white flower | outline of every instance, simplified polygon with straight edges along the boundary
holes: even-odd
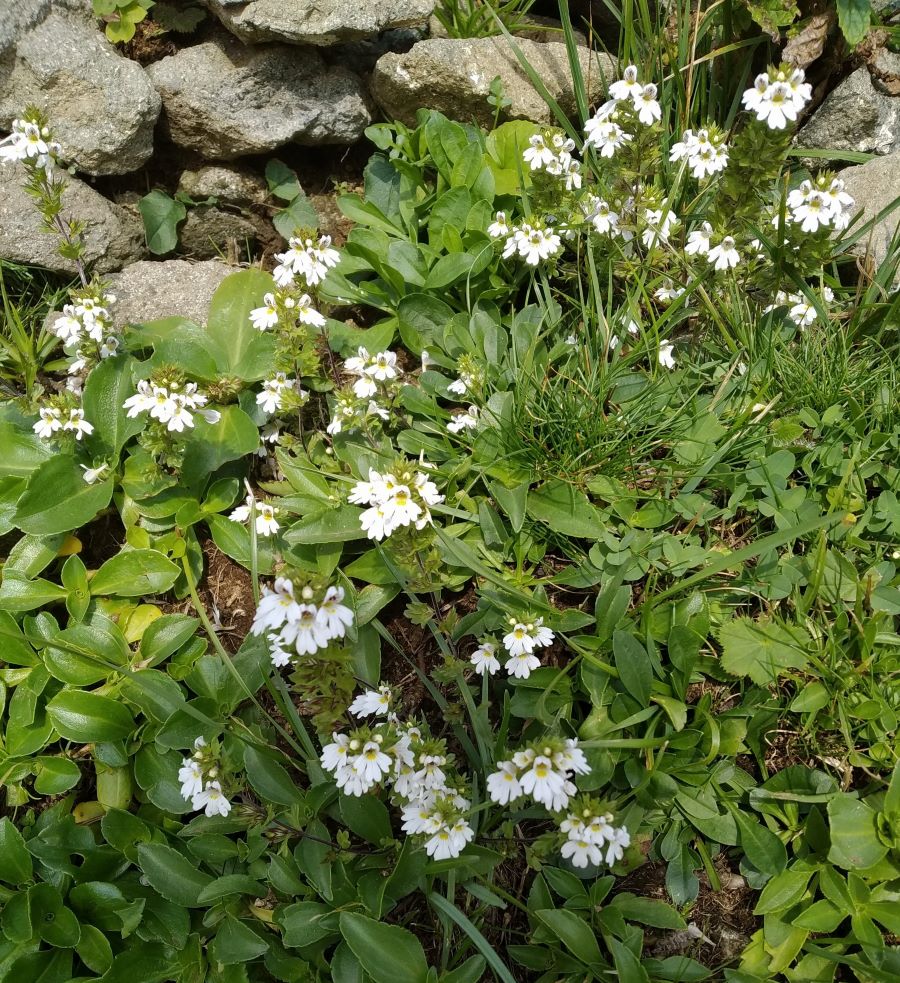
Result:
[[[458,379],[448,385],[448,391],[453,393],[456,395],[463,395],[467,392],[469,387],[472,383],[471,377],[463,373]]]
[[[489,775],[486,780],[487,791],[491,799],[498,804],[505,805],[518,799],[522,794],[522,788],[517,776],[517,768],[513,761],[499,761],[497,765],[497,771]]]
[[[826,195],[818,191],[811,191],[805,198],[803,202],[799,204],[793,209],[791,217],[792,221],[800,224],[802,232],[814,233],[822,226],[828,225],[831,220],[832,214],[831,204]]]
[[[551,149],[547,147],[543,137],[539,134],[534,134],[529,139],[529,146],[523,153],[523,160],[530,165],[530,170],[536,170],[551,163],[555,160],[555,155]]]
[[[194,795],[191,806],[195,810],[204,809],[206,817],[212,817],[218,815],[225,817],[231,812],[232,805],[222,791],[219,781],[213,781],[207,783],[203,790]]]
[[[662,339],[660,343],[658,354],[658,360],[660,365],[666,368],[671,369],[675,369],[674,346],[668,339]]]
[[[765,97],[756,110],[757,119],[765,122],[770,129],[784,129],[788,123],[797,120],[798,108],[795,102],[791,87],[786,82],[776,82],[767,88]]]
[[[299,614],[297,618],[284,625],[275,640],[278,645],[288,645],[293,647],[299,655],[311,655],[320,649],[327,648],[330,639],[317,620],[317,609],[315,605],[309,604],[298,604]]]
[[[345,735],[334,732],[332,736],[332,742],[324,746],[320,759],[323,769],[330,772],[335,772],[340,768],[346,766],[350,747],[350,739]]]
[[[63,425],[63,431],[73,431],[77,440],[80,441],[84,435],[89,435],[93,433],[94,429],[93,425],[88,422],[84,419],[84,411],[81,409],[71,409],[69,412],[69,418]]]
[[[281,408],[282,402],[282,392],[285,387],[283,379],[274,378],[263,381],[263,390],[256,397],[256,404],[261,407],[266,414],[273,414]]]
[[[519,241],[518,246],[519,253],[527,264],[536,266],[541,260],[545,260],[553,256],[561,250],[561,241],[559,236],[550,229],[544,229],[532,228],[528,234]]]
[[[317,327],[321,327],[325,325],[327,320],[320,312],[313,308],[311,297],[307,294],[303,294],[297,301],[295,309],[297,320],[303,323]]]
[[[275,579],[272,591],[264,586],[251,629],[251,634],[258,635],[269,629],[279,629],[285,622],[298,620],[300,613],[299,605],[294,597],[292,582],[286,578],[279,577]],[[249,506],[242,506],[242,518],[236,521],[245,521],[249,516]],[[234,511],[230,517],[234,520]]]
[[[203,773],[201,763],[191,758],[183,758],[182,765],[178,773],[178,780],[181,784],[181,796],[189,801],[195,796],[202,794],[203,790]]]
[[[353,613],[351,609],[341,603],[344,599],[345,595],[344,589],[339,586],[330,586],[326,591],[322,602],[319,606],[317,617],[321,625],[330,638],[339,638],[344,637],[346,630],[353,622]]]
[[[44,407],[39,410],[39,420],[33,426],[33,431],[42,439],[50,439],[54,433],[62,429],[61,411],[52,407]]]
[[[260,331],[265,331],[277,325],[279,319],[278,316],[276,300],[272,293],[269,293],[264,296],[263,306],[250,311],[250,317],[253,327]]]
[[[137,392],[133,395],[125,400],[122,407],[128,410],[127,417],[134,418],[143,412],[149,411],[155,404],[155,395],[151,388],[150,383],[146,380],[140,380],[137,385]]]
[[[484,642],[470,655],[470,663],[475,667],[475,671],[480,675],[488,674],[493,675],[500,669],[500,663],[495,654],[497,646],[492,642]]]
[[[419,494],[427,505],[431,506],[435,506],[444,501],[444,496],[440,494],[435,483],[428,479],[426,475],[421,472],[417,472],[414,479],[414,484]]]
[[[398,375],[396,366],[397,360],[396,353],[389,351],[384,351],[376,354],[372,359],[370,364],[366,367],[365,372],[370,376],[379,381],[384,381],[395,378]],[[365,395],[372,395],[375,393],[368,393]]]
[[[622,79],[615,82],[610,86],[609,91],[610,96],[617,100],[625,100],[629,98],[634,98],[642,89],[641,83],[638,80],[638,71],[635,65],[630,65],[625,68]]]
[[[573,839],[569,838],[563,845],[561,849],[561,857],[569,859],[574,867],[585,868],[589,866],[598,866],[602,860],[601,850],[591,842],[583,839]]]
[[[735,240],[730,236],[725,236],[717,246],[710,248],[706,255],[709,263],[713,264],[715,269],[720,271],[736,267],[740,261],[740,255],[735,246]]]
[[[532,653],[523,651],[509,657],[505,663],[504,666],[508,674],[516,678],[528,678],[532,671],[540,667],[541,663],[539,658]]]
[[[698,146],[698,139],[694,135],[692,130],[689,129],[684,131],[681,141],[677,142],[670,147],[669,160],[673,162],[684,159],[688,159],[694,155]]]
[[[80,338],[82,329],[81,321],[71,313],[66,313],[73,310],[70,305],[66,305],[63,316],[56,319],[53,326],[54,333],[66,344],[74,343]]]
[[[565,792],[565,777],[556,772],[550,759],[543,755],[537,755],[527,770],[523,772],[519,779],[522,790],[536,801],[550,808],[561,797],[567,799],[563,806],[564,808],[568,798]]]
[[[389,711],[392,694],[388,686],[382,685],[378,691],[369,690],[355,698],[348,708],[349,712],[356,716],[367,716],[371,715],[382,716],[386,715]]]
[[[506,213],[503,211],[496,212],[495,221],[488,226],[487,233],[491,238],[504,238],[510,234],[510,228],[507,221]]]
[[[658,209],[645,209],[644,215],[645,227],[642,233],[642,243],[648,248],[655,246],[658,242],[667,243],[673,225],[677,224],[678,220],[674,213],[664,206]]]
[[[613,120],[599,119],[595,116],[585,127],[586,135],[586,144],[597,148],[601,157],[612,158],[616,150],[632,139],[632,135],[624,131],[620,125]]]
[[[277,508],[267,503],[261,502],[255,502],[255,524],[257,535],[262,536],[274,535],[280,527],[275,517],[278,512]],[[251,507],[254,503],[252,496],[248,495],[245,504],[237,507],[229,515],[230,520],[241,523],[247,522],[251,513]],[[276,580],[276,589],[280,581]],[[285,580],[281,583],[290,583]]]
[[[476,427],[478,422],[478,408],[474,406],[469,406],[468,411],[455,415],[447,424],[447,430],[452,433],[457,434],[466,429],[472,429]]]
[[[554,636],[553,632],[543,625],[542,617],[528,623],[519,622],[515,623],[508,634],[504,636],[503,643],[510,656],[515,656],[531,653],[535,647],[546,647],[552,644]]]
[[[642,86],[639,92],[632,93],[634,104],[637,111],[639,121],[645,125],[651,125],[655,122],[661,120],[661,107],[656,98],[657,94],[657,87],[653,82]]]
[[[707,222],[703,222],[700,228],[693,231],[689,234],[687,243],[685,247],[685,252],[690,255],[705,255],[709,252],[710,246],[710,241],[713,231],[711,225]]]
[[[382,779],[390,770],[392,766],[391,758],[382,751],[379,743],[373,740],[365,743],[360,754],[350,760],[350,767],[366,781],[375,784],[380,783]]]
[[[114,356],[118,350],[120,343],[118,339],[114,336],[107,336],[100,347],[99,352],[100,359],[104,359]]]
[[[654,297],[658,300],[664,303],[668,303],[681,297],[685,292],[684,288],[676,287],[670,283],[660,287],[654,293]]]
[[[595,199],[594,207],[589,216],[589,220],[599,234],[615,234],[618,226],[619,216],[610,206],[605,200]]]
[[[613,838],[610,840],[605,859],[607,865],[611,865],[623,858],[625,849],[630,845],[630,836],[628,832],[624,827],[614,829]]]
[[[767,92],[769,85],[769,78],[767,73],[762,73],[756,76],[753,87],[744,91],[742,98],[743,105],[749,110],[755,112],[758,110],[767,97]]]
[[[79,465],[85,472],[83,477],[85,482],[90,485],[94,484],[103,476],[104,472],[108,470],[109,466],[107,463],[103,463],[95,468],[89,468],[84,465]]]

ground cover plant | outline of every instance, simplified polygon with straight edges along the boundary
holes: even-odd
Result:
[[[0,154],[19,174],[80,278],[45,329],[36,315],[55,306],[51,287],[22,269],[3,276],[8,328],[0,368],[12,391],[0,407],[0,528],[7,546],[0,587],[3,817],[0,821],[0,979],[139,981],[679,981],[894,981],[900,974],[900,769],[897,762],[900,637],[896,251],[876,271],[861,271],[849,250],[869,235],[837,173],[799,170],[790,149],[794,122],[811,94],[801,70],[775,63],[718,75],[718,21],[710,13],[678,48],[625,20],[620,75],[607,81],[607,100],[549,128],[516,121],[485,131],[423,108],[415,126],[377,124],[362,191],[339,202],[353,227],[341,249],[315,227],[296,227],[273,269],[245,268],[222,281],[203,325],[180,318],[122,324],[112,291],[82,264],[81,228],[59,217],[65,150],[53,138],[53,121],[25,106]]]

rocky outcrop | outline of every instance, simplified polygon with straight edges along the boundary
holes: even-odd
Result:
[[[21,3],[10,2],[0,21],[0,126],[7,126],[26,106],[36,105],[48,113],[56,137],[64,147],[65,158],[83,172],[94,175],[123,174],[141,167],[152,155],[154,127],[160,111],[160,99],[141,66],[119,54],[105,38],[95,22],[70,5],[25,0]]]
[[[246,207],[262,203],[268,195],[267,184],[261,176],[243,168],[212,165],[208,165],[194,170],[185,170],[179,178],[178,192],[200,202],[213,198],[220,202]]]
[[[854,72],[832,91],[796,137],[797,147],[808,149],[828,149],[886,154],[900,148],[900,99],[889,95],[874,85],[869,69],[865,65]]]
[[[257,240],[257,229],[253,222],[239,214],[214,207],[189,208],[186,219],[179,232],[179,252],[197,259],[210,259],[222,256],[236,257],[240,256],[247,257],[247,247]]]
[[[861,165],[847,168],[839,175],[844,180],[846,191],[853,196],[857,204],[857,210],[862,212],[862,222],[871,219],[900,197],[900,151]],[[868,256],[875,268],[882,263],[888,254],[890,243],[900,224],[900,209],[896,209],[873,226],[870,233],[865,236],[851,249],[857,256]]]
[[[183,260],[137,262],[128,266],[119,273],[108,278],[110,289],[117,298],[114,310],[116,321],[122,324],[143,322],[171,316],[180,316],[200,325],[206,324],[210,302],[215,291],[225,277],[236,269],[216,260],[194,263]]]
[[[226,28],[244,41],[253,42],[279,40],[294,44],[329,45],[372,38],[387,30],[426,24],[436,0],[306,0],[250,0],[246,2],[231,0],[204,0],[205,4],[219,19]]]
[[[84,222],[85,261],[100,273],[110,272],[142,257],[145,253],[143,228],[139,218],[123,208],[112,203],[81,181],[70,177],[63,193],[63,217]],[[24,191],[25,171],[19,164],[0,167],[0,258],[26,264],[39,266],[61,273],[75,273],[75,265],[57,253],[58,237],[43,230],[41,217],[35,207],[34,200]]]
[[[262,153],[292,142],[305,145],[354,143],[372,120],[361,79],[344,67],[327,65],[315,49],[276,44],[249,48],[225,34],[213,40],[188,47],[151,65],[148,71],[163,100],[165,125],[172,141],[209,159],[228,160],[251,154]]]
[[[452,39],[434,38],[418,42],[405,54],[386,54],[376,64],[371,83],[372,93],[387,116],[413,125],[418,108],[435,109],[456,120],[491,126],[494,119],[494,108],[486,102],[492,80],[499,75],[509,104],[500,118],[531,120],[544,123],[553,122],[552,112],[532,85],[508,42],[502,37],[473,39]],[[550,94],[567,114],[575,114],[576,102],[566,48],[563,43],[539,43],[521,39],[516,42],[522,54],[543,82]],[[579,56],[590,102],[599,101],[615,71],[615,63],[609,58],[579,47]]]

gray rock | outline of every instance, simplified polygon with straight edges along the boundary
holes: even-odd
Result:
[[[316,50],[279,44],[249,47],[226,35],[186,48],[149,66],[148,73],[163,98],[165,124],[174,143],[198,152],[208,159],[230,160],[246,155],[266,152],[293,141],[305,145],[354,143],[372,120],[361,80],[346,68],[326,65]]]
[[[186,219],[179,232],[179,252],[197,259],[211,259],[225,255],[230,256],[241,255],[245,250],[245,243],[256,241],[257,233],[256,226],[246,218],[238,214],[213,207],[189,208]]]
[[[372,75],[371,91],[387,116],[413,125],[417,109],[424,107],[435,109],[454,119],[488,125],[493,122],[494,110],[487,102],[491,82],[497,75],[501,78],[506,96],[512,103],[503,113],[505,119],[526,119],[542,123],[553,122],[552,113],[534,89],[505,39],[493,37],[476,39],[428,39],[417,43],[407,54],[387,54],[379,60]],[[577,107],[564,43],[540,43],[519,39],[518,44],[523,55],[541,78],[550,93],[566,113],[573,114]],[[590,102],[598,101],[605,91],[604,74],[607,81],[614,77],[615,65],[610,57],[579,48],[579,55]]]
[[[263,177],[244,168],[215,165],[208,165],[195,170],[187,170],[182,173],[179,180],[178,191],[198,201],[214,198],[221,202],[247,207],[264,201],[268,195],[267,185]]]
[[[0,125],[7,126],[28,105],[37,105],[49,114],[52,128],[63,147],[65,159],[84,172],[95,175],[128,173],[142,166],[152,154],[154,127],[160,111],[160,99],[141,66],[119,54],[90,19],[59,4],[41,14],[42,6],[34,0],[25,0],[21,14],[0,22],[0,51],[6,41],[6,51],[0,55]],[[9,6],[19,10],[18,2]]]
[[[126,210],[110,202],[80,180],[69,177],[63,195],[63,218],[79,220],[85,224],[86,262],[100,273],[111,272],[145,255],[143,228],[140,219]],[[39,266],[61,273],[75,273],[75,264],[57,254],[57,236],[43,231],[41,218],[31,197],[24,192],[25,170],[19,165],[0,166],[0,258],[26,264]]]
[[[250,0],[246,2],[231,0],[204,0],[205,4],[219,19],[227,29],[243,40],[251,42],[278,40],[296,44],[329,45],[374,37],[388,29],[424,25],[435,4],[435,0]]]
[[[886,154],[900,147],[900,101],[875,89],[868,69],[864,66],[858,69],[833,90],[797,136],[796,143],[799,148],[845,150]]]
[[[17,0],[19,1],[0,4],[0,59],[11,50],[22,35],[36,26],[46,17],[50,10],[51,0]]]
[[[900,197],[900,151],[858,166],[852,166],[841,171],[840,176],[844,181],[846,191],[853,196],[857,204],[857,211],[863,212],[861,222],[870,219]],[[900,224],[900,208],[892,212],[873,227],[869,235],[852,247],[852,252],[858,256],[868,256],[877,268],[887,256],[890,243]]]
[[[202,325],[206,323],[211,299],[215,291],[225,277],[236,269],[214,259],[196,264],[184,260],[144,261],[127,266],[119,273],[108,278],[111,290],[117,298],[113,313],[118,324],[138,323],[171,316],[180,316]]]
[[[891,96],[900,96],[900,54],[885,48],[879,48],[868,65],[875,88],[884,93]]]

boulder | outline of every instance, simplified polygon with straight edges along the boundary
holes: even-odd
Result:
[[[238,256],[246,253],[245,244],[257,240],[257,229],[253,222],[239,214],[214,207],[189,208],[186,219],[179,232],[179,252],[197,259],[212,259],[223,255],[230,256]]]
[[[61,142],[65,159],[80,170],[93,175],[122,174],[139,169],[152,155],[154,127],[160,111],[160,99],[143,69],[137,63],[120,55],[94,23],[70,4],[42,4],[34,0],[9,4],[11,13],[3,13],[0,22],[0,125],[7,126],[29,105],[36,105],[48,113],[56,138]]]
[[[203,0],[228,30],[244,41],[253,42],[277,40],[295,44],[329,45],[375,37],[385,30],[424,25],[435,4],[435,0],[310,0],[250,0],[246,2],[231,0]]]
[[[900,100],[876,89],[868,69],[864,66],[854,72],[834,89],[797,135],[796,143],[799,148],[844,150],[885,154],[900,148]]]
[[[343,67],[327,65],[315,49],[276,44],[249,48],[227,34],[186,48],[149,66],[148,72],[163,101],[165,126],[173,142],[213,160],[230,160],[246,155],[263,153],[292,142],[305,145],[354,143],[372,119],[363,85],[354,73]]]
[[[895,201],[900,195],[900,150],[889,155],[870,161],[865,164],[846,168],[839,174],[845,183],[846,191],[853,196],[857,204],[857,211],[863,212],[861,222],[870,219]],[[900,224],[900,209],[896,209],[872,228],[871,233],[851,248],[855,255],[869,257],[876,267],[882,263],[887,256],[890,243]]]
[[[179,178],[178,192],[198,201],[214,198],[221,202],[246,207],[262,203],[268,196],[267,184],[263,177],[249,170],[243,168],[218,165],[208,165],[195,170],[185,170]]]
[[[505,119],[526,119],[541,123],[554,122],[552,112],[534,89],[507,41],[501,37],[473,39],[433,38],[418,42],[405,54],[386,54],[376,63],[371,82],[372,93],[388,117],[413,125],[418,108],[432,108],[462,122],[474,122],[488,126],[494,122],[494,108],[486,102],[492,80],[500,76],[506,97],[512,101],[502,114]],[[575,114],[576,104],[566,47],[562,42],[540,43],[523,39],[517,42],[522,54],[542,80],[550,94],[567,114]],[[605,92],[607,82],[615,76],[615,63],[608,56],[580,48],[578,52],[590,102],[598,102]]]
[[[211,299],[215,291],[225,277],[236,269],[217,260],[194,263],[183,260],[143,261],[128,265],[119,273],[108,278],[110,289],[117,298],[113,311],[118,324],[137,323],[172,316],[181,316],[202,326],[206,323]]]
[[[145,253],[143,228],[140,219],[125,209],[110,202],[80,180],[68,176],[63,198],[62,218],[84,222],[85,256],[87,264],[101,273],[113,271],[142,257]],[[0,165],[0,259],[44,267],[56,272],[71,274],[77,269],[74,264],[57,253],[58,237],[43,230],[42,220],[33,200],[24,190],[25,170],[21,165]]]

